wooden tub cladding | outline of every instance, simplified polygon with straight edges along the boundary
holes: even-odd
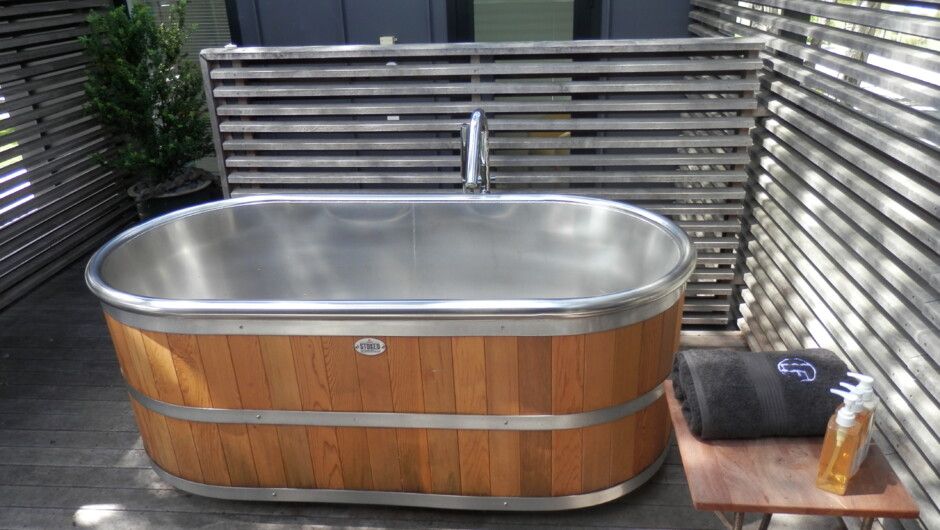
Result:
[[[677,348],[682,300],[665,312],[640,323],[605,332],[568,336],[524,337],[378,337],[388,345],[385,353],[368,357],[353,350],[357,337],[313,336],[180,335],[138,330],[106,317],[126,381],[145,396],[171,404],[205,408],[277,410],[531,415],[558,415],[601,409],[626,402],[658,386],[668,374]],[[146,450],[155,463],[169,473],[196,483],[225,486],[343,489],[490,496],[562,496],[602,490],[632,478],[655,461],[667,445],[671,428],[665,396],[638,412],[612,422],[581,428],[550,431],[509,431],[220,424],[178,420],[150,411],[134,401],[135,413]]]

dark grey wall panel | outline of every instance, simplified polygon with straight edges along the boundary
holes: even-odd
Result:
[[[609,6],[603,14],[601,38],[620,39],[685,37],[689,35],[688,28],[689,0],[607,0],[603,2]]]
[[[248,46],[345,43],[346,39],[342,0],[309,0],[302,2],[290,0],[235,0],[237,19],[229,22],[238,29],[232,33],[237,44]]]
[[[241,46],[265,46],[344,44],[376,44],[381,36],[396,36],[399,43],[440,43],[472,40],[473,16],[472,2],[467,0],[307,0],[300,2],[293,0],[228,0],[230,22],[233,41]],[[689,0],[577,0],[572,4],[575,11],[575,39],[601,38],[606,39],[667,38],[689,36],[688,27]]]
[[[423,0],[398,0],[392,3],[382,0],[357,0],[344,2],[344,14],[347,21],[347,42],[353,44],[377,44],[380,36],[396,36],[399,43],[418,43],[439,42],[434,39],[432,8],[433,1]],[[443,37],[446,43],[446,22],[442,20],[445,24]]]
[[[233,41],[242,46],[274,46],[340,44],[378,44],[380,36],[396,36],[399,43],[415,43],[446,42],[448,38],[447,0],[397,0],[393,2],[382,0],[307,0],[300,2],[293,0],[229,0]]]

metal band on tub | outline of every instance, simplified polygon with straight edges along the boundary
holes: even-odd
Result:
[[[664,463],[670,448],[667,446],[654,462],[631,478],[612,487],[582,494],[540,497],[518,497],[457,495],[385,491],[288,488],[242,487],[212,485],[195,482],[173,475],[152,462],[152,467],[160,478],[175,488],[202,496],[222,499],[247,501],[312,502],[359,504],[378,504],[391,506],[426,507],[441,509],[503,511],[557,511],[589,507],[613,500],[628,494],[648,481]]]
[[[175,419],[206,423],[350,427],[455,429],[476,430],[548,431],[581,428],[608,423],[631,415],[647,407],[664,395],[664,386],[661,382],[653,389],[632,400],[610,407],[585,412],[554,415],[496,415],[413,413],[263,410],[204,408],[171,404],[150,398],[132,387],[127,386],[132,399],[148,410]]]

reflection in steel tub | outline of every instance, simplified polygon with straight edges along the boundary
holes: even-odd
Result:
[[[668,220],[637,208],[602,200],[555,195],[339,196],[251,196],[202,205],[146,222],[116,237],[94,255],[85,274],[89,287],[100,298],[131,397],[144,444],[158,474],[175,487],[201,495],[236,499],[347,502],[494,510],[551,510],[588,506],[619,497],[645,482],[662,465],[671,429],[662,386],[677,346],[684,286],[694,267],[694,250],[685,234]]]

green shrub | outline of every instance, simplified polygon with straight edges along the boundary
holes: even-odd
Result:
[[[115,152],[96,158],[103,165],[140,177],[143,186],[153,188],[151,194],[163,193],[176,186],[180,175],[190,163],[213,152],[212,139],[205,104],[201,74],[195,63],[187,59],[182,47],[191,28],[185,25],[184,17],[187,0],[181,0],[171,9],[169,19],[161,25],[147,6],[135,2],[130,10],[121,6],[109,11],[92,12],[87,18],[91,33],[79,38],[91,62],[87,81],[84,86],[88,100],[86,109],[102,123],[126,140]]]

